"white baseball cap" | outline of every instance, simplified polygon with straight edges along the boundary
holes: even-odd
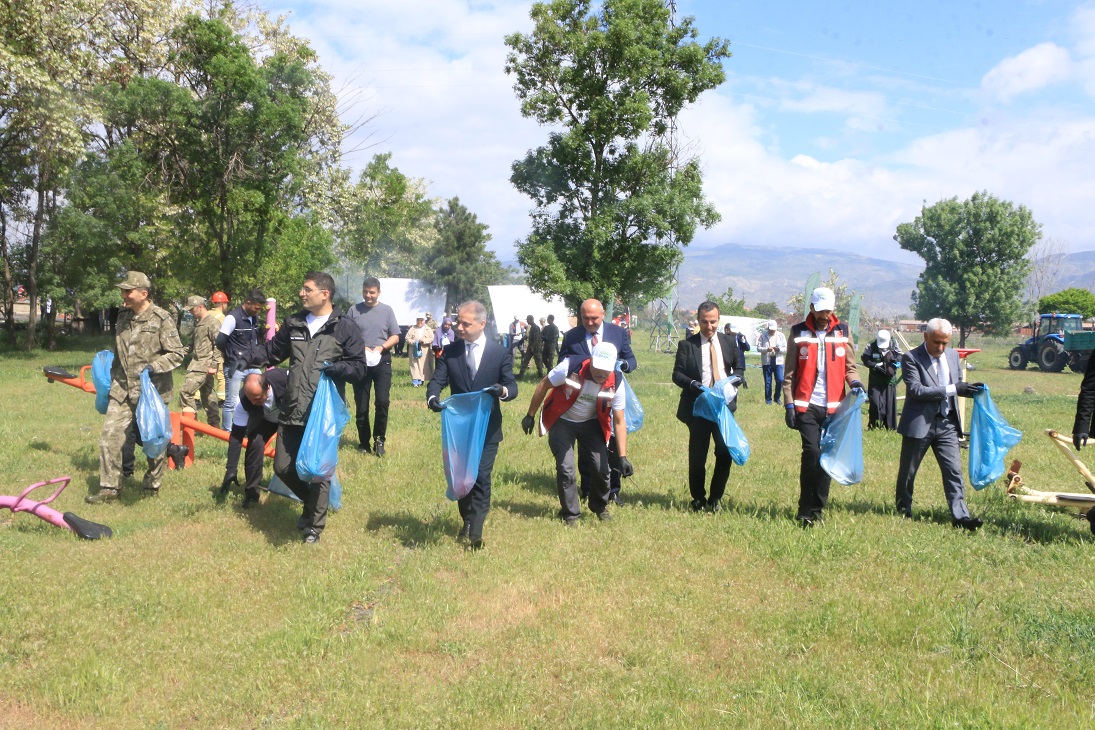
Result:
[[[884,349],[889,347],[891,340],[891,335],[889,331],[884,329],[878,331],[876,338],[876,343],[879,348]]]
[[[609,342],[602,342],[594,347],[591,359],[591,367],[599,370],[608,371],[614,370],[617,357],[617,349],[615,345]]]
[[[825,287],[818,287],[813,290],[811,298],[811,304],[815,310],[827,310],[832,311],[835,307],[835,295],[832,289]]]
[[[777,322],[774,320],[768,320],[767,325],[767,329],[770,330],[776,330],[777,328]]]

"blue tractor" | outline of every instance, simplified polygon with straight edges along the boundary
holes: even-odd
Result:
[[[1034,361],[1043,372],[1059,372],[1070,362],[1071,356],[1066,348],[1065,339],[1068,333],[1081,331],[1083,327],[1082,317],[1078,314],[1041,314],[1034,328],[1033,336],[1012,350],[1009,355],[1009,368],[1018,370],[1025,369],[1030,361]]]

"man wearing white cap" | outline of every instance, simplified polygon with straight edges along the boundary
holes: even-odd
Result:
[[[865,347],[861,360],[869,368],[868,379],[869,418],[868,429],[882,428],[896,431],[897,423],[896,392],[897,373],[902,354],[893,341],[889,330],[881,329],[874,340]]]
[[[758,336],[757,347],[762,357],[762,364],[765,392],[765,405],[780,404],[781,396],[780,392],[784,375],[785,355],[787,351],[787,342],[783,333],[778,330],[778,326],[776,320],[767,320],[766,331]]]
[[[535,415],[543,402],[540,420],[540,435],[547,432],[551,450],[556,459],[558,494],[561,506],[560,517],[570,526],[580,518],[580,509],[574,451],[577,442],[577,469],[588,489],[588,507],[601,521],[611,519],[607,510],[610,488],[610,470],[608,458],[608,444],[614,429],[621,474],[625,478],[632,476],[633,468],[626,455],[625,392],[616,387],[617,347],[609,342],[601,342],[594,346],[591,357],[582,359],[578,356],[565,357],[538,383],[522,425],[525,434],[531,434],[536,426]]]
[[[831,480],[820,464],[820,436],[822,423],[838,406],[845,393],[845,384],[854,389],[863,387],[858,377],[854,350],[847,325],[840,323],[833,311],[835,307],[835,295],[831,288],[819,287],[812,291],[810,312],[805,321],[792,326],[789,340],[792,354],[787,365],[783,388],[787,426],[800,432],[802,447],[800,471],[800,495],[796,520],[804,527],[812,527],[819,521],[827,502]]]

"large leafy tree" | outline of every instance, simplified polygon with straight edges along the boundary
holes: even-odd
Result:
[[[726,291],[721,295],[717,295],[712,292],[707,292],[705,296],[706,300],[714,302],[718,307],[721,315],[730,316],[746,316],[748,313],[744,298],[735,299],[732,287],[727,287]]]
[[[1021,315],[1024,284],[1030,265],[1027,254],[1040,236],[1041,226],[1025,206],[1015,206],[982,190],[963,202],[954,197],[922,208],[921,214],[913,222],[900,224],[894,237],[902,249],[917,253],[925,262],[925,268],[919,278],[912,300],[916,316],[921,319],[945,317],[960,330],[959,346],[964,346],[967,335],[975,328],[990,334],[1005,334]]]
[[[512,283],[515,273],[511,268],[503,266],[486,245],[491,239],[487,225],[479,222],[477,216],[460,203],[458,198],[453,198],[436,215],[435,224],[438,234],[437,241],[427,254],[423,263],[422,278],[435,288],[445,290],[447,294],[447,310],[471,298],[488,302],[487,285]]]
[[[1062,313],[1079,314],[1085,319],[1095,316],[1095,294],[1086,289],[1072,287],[1043,297],[1038,302],[1038,313]]]
[[[691,16],[673,26],[666,4],[655,0],[607,0],[595,10],[590,0],[556,0],[533,5],[531,13],[535,26],[531,33],[507,36],[506,72],[513,75],[523,115],[555,128],[546,143],[513,164],[511,182],[534,201],[531,235],[518,244],[518,258],[534,291],[562,295],[572,308],[589,296],[604,301],[650,299],[663,292],[682,256],[680,247],[691,242],[698,226],[709,227],[719,216],[704,197],[698,159],[679,159],[674,148],[674,123],[680,111],[726,78],[720,60],[729,57],[728,44],[719,38],[700,44]]]

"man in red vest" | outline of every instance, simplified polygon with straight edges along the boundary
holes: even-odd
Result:
[[[551,450],[556,459],[558,492],[561,506],[560,517],[569,525],[575,524],[581,515],[575,468],[574,446],[578,447],[578,469],[585,484],[589,485],[588,508],[603,521],[612,517],[607,510],[610,488],[610,471],[608,459],[608,443],[614,428],[622,477],[631,477],[634,470],[626,456],[625,393],[616,388],[615,367],[618,353],[615,344],[603,341],[595,345],[589,358],[566,357],[541,380],[534,393],[527,414],[521,422],[525,434],[531,434],[536,426],[535,414],[544,403],[540,419],[540,434],[547,432]]]
[[[858,374],[854,349],[847,325],[841,324],[833,312],[836,294],[826,286],[812,290],[810,312],[805,321],[791,327],[783,388],[787,427],[800,431],[802,447],[800,474],[800,495],[796,520],[804,527],[812,527],[819,521],[828,498],[831,478],[821,467],[820,437],[822,422],[835,411],[844,395],[846,384],[853,389],[863,389]]]

